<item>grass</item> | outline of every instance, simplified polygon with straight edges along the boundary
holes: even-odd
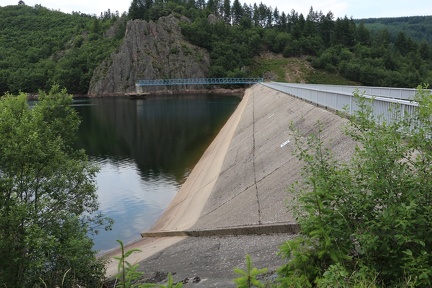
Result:
[[[337,73],[333,73],[326,71],[314,69],[306,58],[302,57],[296,57],[284,58],[281,54],[266,53],[255,58],[253,64],[249,67],[251,75],[254,77],[263,77],[266,81],[270,81],[294,83],[323,84],[346,85],[357,85],[360,84],[346,79]]]
[[[343,85],[361,85],[360,83],[348,80],[343,77],[337,73],[330,73],[326,71],[318,70],[312,70],[314,71],[310,71],[306,78],[306,79],[305,83],[314,84],[324,84]]]

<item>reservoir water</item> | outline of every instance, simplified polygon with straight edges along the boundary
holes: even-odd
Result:
[[[140,239],[140,233],[150,228],[166,208],[201,156],[240,102],[240,98],[226,95],[194,95],[149,96],[145,99],[113,98],[97,98],[81,100],[75,100],[74,105],[82,120],[79,133],[79,146],[85,149],[91,160],[98,164],[100,169],[96,179],[101,212],[115,220],[112,231],[102,231],[94,237],[94,249],[104,251],[117,247],[116,238],[126,243]]]

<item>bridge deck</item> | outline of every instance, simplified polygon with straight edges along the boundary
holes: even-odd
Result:
[[[178,85],[216,85],[239,84],[254,84],[263,82],[263,78],[188,78],[186,79],[166,79],[144,80],[139,80],[136,82],[136,86],[157,86]]]

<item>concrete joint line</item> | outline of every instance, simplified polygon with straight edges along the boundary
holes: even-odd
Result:
[[[199,187],[194,190],[191,191],[193,195],[196,191],[198,191],[205,188],[207,186],[211,184],[212,184],[212,182],[216,181],[218,177],[213,177],[213,179],[212,179],[205,184]],[[177,208],[183,204],[188,198],[185,198],[177,203],[171,207],[167,208],[166,211],[171,211]],[[189,192],[187,195],[188,195],[191,193]]]
[[[219,228],[204,230],[195,230],[173,231],[157,231],[140,233],[142,237],[175,237],[179,236],[200,237],[228,236],[250,235],[277,234],[283,233],[290,234],[294,235],[299,233],[300,229],[300,225],[296,223],[278,223],[274,224],[253,225]]]
[[[261,215],[261,211],[257,184],[256,169],[256,157],[255,153],[256,149],[255,135],[256,131],[255,126],[255,100],[254,102],[255,96],[255,92],[252,96],[252,118],[253,134],[252,132],[253,140],[253,147],[252,151],[254,179],[254,183],[257,201],[258,217],[258,223],[262,225]]]
[[[266,179],[266,178],[270,176],[274,173],[278,171],[281,167],[285,165],[293,159],[294,157],[291,158],[287,158],[289,159],[284,162],[284,163],[277,167],[272,171],[268,173],[263,177],[256,182],[259,183]]]
[[[216,207],[210,211],[202,215],[201,217],[207,216],[208,215],[219,209],[221,207],[233,200],[245,192],[255,184],[251,184],[253,185],[248,186],[243,190],[240,193],[236,194],[232,197],[226,201],[225,201],[221,204]]]
[[[215,176],[210,180],[203,185],[202,185],[199,187],[193,190],[191,190],[191,191],[194,196],[194,193],[198,191],[203,189],[214,182],[218,179],[219,175]]]

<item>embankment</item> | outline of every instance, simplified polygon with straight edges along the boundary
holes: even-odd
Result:
[[[340,159],[350,158],[355,144],[340,131],[347,121],[331,112],[291,96],[257,84],[247,90],[237,109],[201,158],[180,190],[164,213],[150,231],[143,233],[144,239],[133,246],[145,252],[133,254],[132,262],[148,258],[157,253],[158,265],[163,261],[164,249],[186,238],[187,235],[198,236],[216,236],[248,234],[295,233],[298,228],[293,216],[286,207],[292,198],[287,192],[288,187],[300,179],[302,164],[294,155],[295,149],[293,134],[289,126],[294,126],[303,135],[309,135],[322,129],[321,136],[327,146]],[[113,275],[115,264],[108,267],[108,275]],[[196,256],[194,261],[199,268],[200,257]],[[200,247],[196,247],[196,252],[200,252]],[[161,268],[153,267],[157,271]]]

